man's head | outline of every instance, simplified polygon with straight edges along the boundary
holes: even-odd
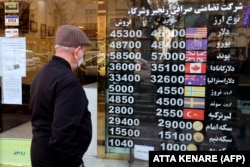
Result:
[[[91,43],[86,34],[80,29],[74,26],[70,25],[62,25],[57,29],[55,42],[56,46],[56,55],[63,58],[69,62],[71,66],[72,69],[78,68],[76,67],[79,66],[79,62],[81,62],[82,61],[84,52],[87,46],[91,44]]]
[[[72,47],[83,46],[90,45],[91,43],[85,33],[80,29],[74,26],[70,25],[62,25],[57,29],[56,36],[56,45],[58,45],[68,47]]]

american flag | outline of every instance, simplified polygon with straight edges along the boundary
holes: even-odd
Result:
[[[196,28],[186,28],[186,38],[207,38],[207,28],[205,27],[200,27]]]
[[[186,61],[189,62],[206,62],[207,58],[207,51],[186,51]]]

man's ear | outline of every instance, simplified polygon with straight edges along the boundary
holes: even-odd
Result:
[[[77,59],[79,54],[79,52],[81,49],[81,47],[79,46],[75,48],[74,51],[74,58]]]

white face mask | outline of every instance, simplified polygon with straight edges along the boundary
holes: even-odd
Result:
[[[77,66],[79,68],[84,61],[84,59],[83,59],[83,53],[81,53],[81,55],[80,55],[80,60],[77,62]],[[82,51],[81,51],[82,52]]]
[[[83,57],[82,55],[80,59],[77,63],[77,67],[80,67],[81,65],[84,61]]]

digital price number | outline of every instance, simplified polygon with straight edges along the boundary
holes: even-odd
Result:
[[[193,139],[193,134],[191,133],[186,133],[166,131],[161,131],[157,134],[159,134],[159,138],[164,139],[171,140],[186,141],[192,141]]]
[[[139,74],[133,75],[135,74],[128,74],[114,73],[110,73],[108,76],[109,81],[112,82],[140,82],[141,80],[141,78]]]
[[[151,83],[157,83],[168,84],[172,83],[170,84],[183,84],[185,81],[185,77],[180,75],[181,76],[171,75],[164,75],[158,74],[160,75],[151,75],[150,77],[151,79]]]
[[[141,57],[141,52],[125,52],[127,51],[122,52],[116,51],[118,52],[111,51],[113,52],[109,52],[108,56],[110,60],[132,60],[141,59],[142,55]]]
[[[121,127],[109,127],[109,135],[116,136],[132,137],[140,137],[140,130],[138,129],[127,128]]]
[[[109,45],[110,48],[117,49],[139,49],[143,46],[142,45],[141,41],[112,41]]]
[[[174,41],[170,43],[172,44],[167,43],[163,41],[155,41],[151,44],[151,48],[156,49],[170,48],[171,47],[173,49],[185,49],[186,47],[186,41]]]
[[[159,86],[156,91],[157,94],[164,95],[184,95],[184,91],[185,91],[183,86],[178,87],[174,86]]]
[[[156,29],[151,32],[151,36],[155,36],[160,37],[162,38],[167,36],[168,37],[173,37],[171,38],[175,37],[179,37],[184,38],[186,36],[186,32],[185,29],[172,29],[171,31],[167,31],[162,29]]]
[[[141,70],[141,66],[140,64],[130,63],[121,63],[119,62],[115,63],[111,62],[113,63],[109,63],[109,71],[139,71]]]
[[[130,106],[108,106],[108,113],[111,114],[115,114],[128,115],[132,115],[134,112],[134,108]]]
[[[109,125],[113,125],[128,126],[139,126],[140,124],[140,120],[137,118],[120,117],[114,117],[110,116],[108,119],[108,121]]]
[[[107,90],[111,93],[133,93],[134,91],[134,86],[132,85],[123,85],[113,84],[109,84],[108,87],[109,89]]]
[[[135,98],[133,96],[129,95],[110,95],[108,98],[108,102],[110,103],[129,104],[133,104],[135,100]]]
[[[169,72],[173,73],[180,72],[185,72],[185,64],[157,64],[153,63],[152,65],[151,63],[151,71],[154,72]]]
[[[162,150],[173,151],[186,151],[187,149],[187,145],[186,144],[176,143],[161,143],[160,146]]]
[[[179,109],[175,109],[161,108],[156,108],[156,116],[161,117],[176,118],[183,118],[183,110]]]
[[[169,60],[174,61],[185,61],[186,57],[184,52],[175,52],[171,53],[169,52],[165,53],[161,52],[152,52],[151,55],[151,59],[154,60],[164,60],[171,61]]]
[[[168,128],[181,129],[191,130],[193,126],[193,123],[190,121],[186,121],[188,122],[184,121],[170,120],[161,119],[158,119],[158,127]]]
[[[116,38],[133,38],[138,37],[136,38],[142,37],[142,30],[129,30],[123,29],[125,30],[113,30],[110,32],[110,36]]]
[[[129,139],[117,138],[109,138],[108,141],[108,145],[112,147],[123,147],[130,148],[134,147],[134,144],[133,140]]]
[[[159,97],[157,98],[155,103],[160,106],[167,106],[176,107],[180,107],[184,105],[184,100],[183,98],[167,97]]]

